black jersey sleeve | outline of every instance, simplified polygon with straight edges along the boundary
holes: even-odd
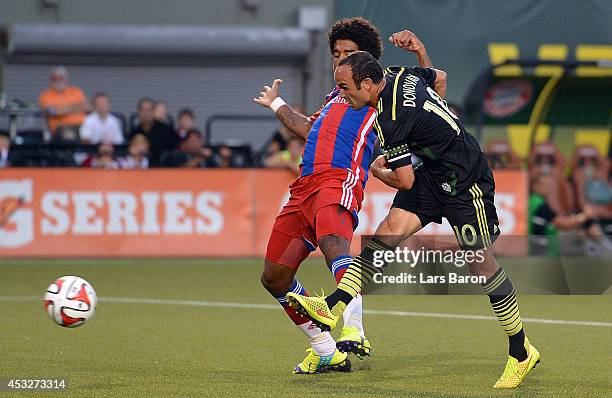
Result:
[[[410,72],[412,68],[401,68],[394,74],[390,74],[386,77],[388,81],[382,95],[382,112],[378,120],[383,129],[384,141],[383,147],[387,153],[387,157],[390,168],[394,170],[400,167],[406,166],[411,164],[410,150],[409,146],[410,136],[415,122],[416,112],[416,98],[415,89],[418,78]]]
[[[433,89],[436,79],[437,75],[436,71],[432,68],[425,68],[416,66],[411,68],[410,67],[410,71],[424,79],[428,86],[432,87]]]

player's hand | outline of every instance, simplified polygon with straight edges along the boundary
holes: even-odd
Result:
[[[270,105],[274,99],[280,96],[279,92],[279,88],[282,83],[282,79],[275,79],[271,87],[266,85],[263,89],[258,98],[254,98],[254,102],[255,102],[265,107],[270,107]]]
[[[402,30],[404,31],[397,32],[391,35],[389,39],[396,47],[404,49],[408,51],[414,52],[425,51],[425,47],[419,38],[412,32],[408,30]]]

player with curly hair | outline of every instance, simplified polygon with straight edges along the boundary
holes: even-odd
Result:
[[[371,131],[377,110],[368,107],[355,111],[340,97],[337,85],[326,97],[325,102],[318,112],[308,117],[297,112],[283,101],[279,93],[280,79],[276,79],[271,86],[267,86],[254,101],[263,106],[271,108],[282,123],[296,135],[306,140],[299,177],[290,187],[290,198],[277,217],[270,236],[261,280],[263,285],[282,306],[292,320],[307,336],[311,345],[308,356],[295,368],[294,373],[305,374],[331,370],[350,371],[350,363],[346,353],[351,352],[361,357],[369,355],[371,347],[364,333],[362,321],[362,298],[359,294],[351,302],[344,313],[344,326],[338,342],[307,319],[297,314],[288,304],[285,295],[289,292],[308,294],[294,277],[301,263],[318,246],[337,282],[341,280],[351,260],[349,248],[357,223],[376,135]],[[366,51],[378,60],[383,51],[379,30],[369,21],[360,17],[338,20],[329,30],[328,36],[333,68],[348,55],[357,51]],[[415,53],[421,66],[431,66],[425,47],[412,32],[406,30],[394,34],[389,39],[396,46]]]

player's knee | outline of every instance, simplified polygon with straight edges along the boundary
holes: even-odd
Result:
[[[382,235],[395,236],[402,240],[403,240],[409,237],[420,228],[420,222],[414,214],[404,211],[393,211],[393,209],[381,223],[376,233]]]
[[[269,267],[266,266],[262,272],[260,280],[263,287],[269,292],[273,295],[278,295],[283,294],[287,292],[291,284],[292,280],[288,280],[291,278],[284,278],[277,273],[271,272],[269,271]]]
[[[273,295],[277,295],[282,294],[287,291],[288,287],[284,289],[282,288],[283,284],[278,279],[262,273],[260,280],[262,285],[267,291]]]
[[[331,234],[324,236],[319,239],[319,246],[327,261],[329,261],[338,257],[349,253],[350,246],[350,242],[346,238],[336,235]]]

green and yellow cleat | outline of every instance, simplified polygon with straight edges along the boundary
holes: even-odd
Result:
[[[296,366],[293,372],[295,374],[315,374],[333,371],[342,372],[351,372],[351,364],[347,354],[336,349],[334,353],[326,356],[319,356],[310,348],[307,349],[308,354],[304,360]]]
[[[337,348],[342,352],[351,353],[355,354],[359,359],[363,359],[364,356],[370,356],[371,346],[367,338],[361,335],[357,327],[348,327],[344,326],[342,330],[340,337],[336,344]]]
[[[540,363],[540,354],[536,348],[529,343],[529,339],[525,338],[525,345],[527,346],[528,358],[521,362],[519,362],[516,358],[509,356],[507,363],[502,375],[492,388],[496,389],[506,389],[515,388],[519,386],[526,376],[536,365]]]
[[[328,307],[324,297],[316,297],[304,296],[291,292],[286,295],[289,305],[299,313],[309,318],[323,331],[329,331],[335,327],[342,313],[346,307],[345,303],[339,302],[334,306],[333,310]]]

